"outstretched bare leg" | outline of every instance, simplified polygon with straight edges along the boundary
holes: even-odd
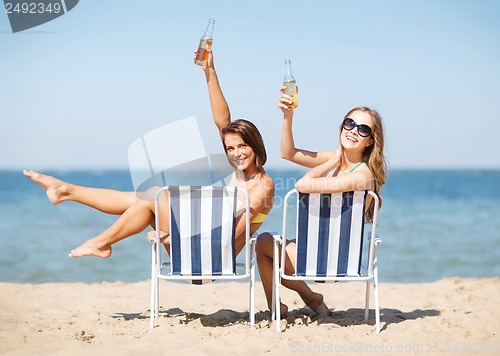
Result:
[[[128,237],[141,232],[149,225],[154,225],[154,201],[137,200],[131,207],[126,210],[110,228],[97,236],[87,241],[77,248],[72,250],[68,257],[96,256],[103,258],[107,258],[111,256],[112,252],[112,245]],[[168,231],[168,218],[161,222],[162,227],[162,231]]]
[[[60,180],[51,176],[45,175],[31,170],[29,171],[23,170],[24,175],[40,185],[45,191],[50,202],[55,205],[63,202],[69,200],[83,204],[108,214],[119,215],[123,213],[127,209],[138,199],[134,192],[123,192],[115,190],[99,188],[93,188],[75,185]]]
[[[272,305],[272,290],[273,256],[273,237],[269,234],[262,234],[258,236],[256,248],[258,266],[268,305],[270,309]],[[323,295],[312,291],[306,283],[302,281],[293,281],[282,279],[282,285],[292,290],[296,291],[307,306],[320,316],[328,316],[330,313],[328,308],[323,301]],[[287,256],[285,259],[285,270],[290,274],[294,272],[294,267],[291,261],[294,260],[290,255],[294,255],[294,248],[293,243],[289,243],[286,248]],[[289,307],[280,302],[280,313],[285,318]]]

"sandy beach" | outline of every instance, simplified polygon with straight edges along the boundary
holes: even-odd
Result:
[[[314,284],[314,290],[324,293],[326,302],[332,312],[331,317],[318,320],[295,294],[283,289],[283,301],[289,305],[290,312],[286,320],[281,321],[285,332],[278,334],[271,323],[260,282],[256,287],[256,328],[251,330],[248,323],[247,284],[230,282],[196,286],[181,283],[161,282],[160,316],[154,329],[149,329],[149,281],[135,283],[109,282],[87,284],[78,283],[17,284],[0,282],[0,355],[105,355],[109,354],[130,355],[157,353],[167,355],[300,354],[320,353],[331,354],[431,354],[435,355],[466,354],[500,354],[500,296],[500,278],[478,279],[447,278],[433,283],[415,284],[382,284],[380,289],[382,330],[379,335],[375,334],[373,311],[368,325],[363,320],[363,305],[364,285],[360,283]]]

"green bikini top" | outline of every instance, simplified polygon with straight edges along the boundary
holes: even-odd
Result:
[[[349,171],[349,173],[352,172],[362,164],[365,163],[366,165],[366,163],[364,160],[360,162],[354,167]]]
[[[349,173],[352,172],[362,164],[365,163],[366,165],[366,163],[364,160],[360,162],[349,171]],[[335,170],[335,168],[329,172],[326,176],[327,177],[332,177]]]

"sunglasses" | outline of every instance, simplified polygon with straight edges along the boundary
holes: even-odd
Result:
[[[360,124],[358,125],[353,119],[349,118],[345,118],[343,121],[342,126],[344,130],[350,131],[357,127],[358,131],[358,134],[362,137],[367,137],[371,135],[372,134],[372,130],[368,125],[364,124]]]

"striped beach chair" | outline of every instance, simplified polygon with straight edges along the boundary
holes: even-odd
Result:
[[[281,332],[280,317],[280,279],[322,282],[335,281],[366,281],[365,321],[368,321],[369,309],[370,282],[373,282],[374,289],[376,329],[377,335],[380,331],[380,315],[378,291],[378,275],[376,251],[376,246],[382,242],[376,235],[376,231],[379,202],[377,195],[371,191],[359,191],[329,194],[313,193],[305,194],[293,189],[286,194],[284,201],[283,230],[282,237],[274,233],[274,267],[273,286],[274,304],[272,310],[273,317],[276,322],[277,331]],[[286,274],[284,269],[285,263],[285,256],[284,252],[279,258],[279,245],[283,246],[287,238],[296,240],[296,272],[292,275]],[[365,201],[368,194],[374,199],[375,205],[372,230],[369,234],[368,246],[363,247]],[[296,204],[297,208],[295,236],[287,236],[287,230],[288,213],[290,208],[289,201],[291,196],[296,196]],[[363,251],[367,256],[363,259]]]
[[[202,284],[218,280],[236,280],[249,279],[250,283],[249,318],[252,329],[255,321],[254,300],[255,270],[255,237],[249,238],[250,220],[249,198],[247,192],[242,188],[230,186],[164,186],[157,192],[155,200],[155,215],[156,237],[152,243],[152,267],[151,306],[150,327],[154,328],[154,319],[159,317],[159,280],[185,280],[195,284]],[[235,233],[237,213],[243,209],[246,213],[246,247],[245,263],[236,263],[235,246]],[[160,237],[160,218],[168,213],[170,223],[170,257],[162,261]],[[160,210],[160,200],[165,197],[165,191],[168,195],[168,212]],[[238,203],[238,197],[246,202],[240,207]]]

